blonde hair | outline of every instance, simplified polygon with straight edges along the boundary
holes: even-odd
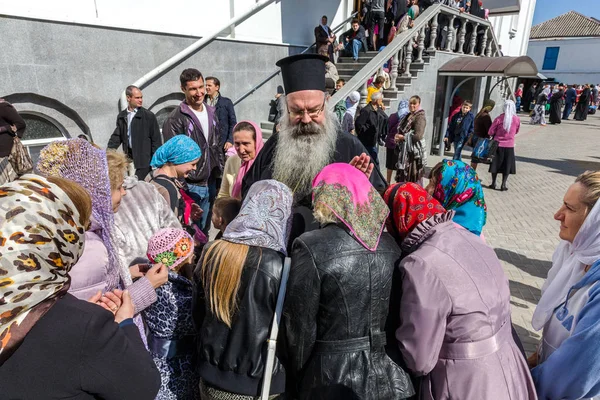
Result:
[[[591,210],[600,198],[600,171],[586,171],[577,177],[575,182],[580,183],[584,186],[586,190],[584,196],[583,194],[582,202],[587,205],[588,209]]]
[[[108,170],[109,178],[110,182],[111,190],[118,190],[122,183],[126,172],[128,168],[129,164],[129,160],[125,154],[114,150],[108,150],[106,151]]]
[[[46,179],[60,188],[71,200],[75,206],[79,214],[79,222],[87,231],[92,211],[92,201],[87,191],[81,186],[75,182],[70,180],[55,176],[48,176]]]
[[[233,316],[237,308],[237,294],[239,290],[243,268],[248,254],[249,246],[244,244],[239,244],[230,242],[223,240],[218,240],[211,245],[206,252],[202,265],[202,278],[205,294],[209,304],[211,312],[220,320],[231,328]]]
[[[313,214],[316,220],[322,225],[330,223],[337,223],[338,219],[331,209],[322,203],[318,202],[314,206]]]

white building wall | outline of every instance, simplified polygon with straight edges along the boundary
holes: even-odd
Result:
[[[548,78],[553,78],[557,81],[569,84],[600,83],[600,38],[568,38],[544,40],[530,40],[529,47],[527,55],[533,59],[537,66],[539,71]],[[548,47],[560,47],[558,58],[555,70],[544,70],[543,65],[546,49]]]
[[[228,22],[234,16],[239,15],[256,4],[256,0],[144,0],[66,0],[51,1],[45,0],[24,0],[20,1],[0,0],[0,15],[12,16],[53,21],[163,33],[200,37],[212,33]],[[312,28],[306,29],[307,21],[311,21],[311,25],[317,26],[323,14],[328,15],[331,27],[337,25],[351,14],[352,2],[348,0],[279,0],[261,11],[237,27],[234,32],[234,39],[270,43],[300,45],[311,45],[314,41]]]
[[[490,17],[490,21],[493,27],[499,44],[502,45],[502,51],[505,56],[519,56],[527,54],[527,49],[532,22],[536,4],[536,0],[521,0],[521,8],[519,14]]]

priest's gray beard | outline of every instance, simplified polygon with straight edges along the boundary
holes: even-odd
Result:
[[[330,164],[333,160],[338,132],[339,123],[335,114],[325,109],[326,114],[322,125],[312,121],[307,124],[301,122],[296,125],[292,125],[288,114],[284,112],[279,122],[280,126],[279,135],[273,162],[273,178],[287,185],[294,193],[295,201],[300,200],[311,193],[313,179],[324,167]]]

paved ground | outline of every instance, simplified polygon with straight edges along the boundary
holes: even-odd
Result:
[[[600,170],[600,116],[591,116],[584,122],[566,121],[559,125],[549,125],[545,127],[528,125],[529,117],[522,116],[522,123],[515,150],[517,157],[517,174],[510,177],[508,181],[509,192],[501,192],[485,188],[485,197],[488,208],[488,219],[484,231],[486,240],[495,250],[503,264],[510,282],[513,322],[523,342],[528,353],[533,352],[540,335],[531,328],[531,317],[541,294],[541,289],[551,265],[552,254],[559,240],[558,236],[559,224],[552,217],[560,206],[564,194],[577,175],[587,170]],[[490,184],[491,176],[481,164],[478,171],[485,185]],[[434,157],[429,163],[433,166],[440,158]]]

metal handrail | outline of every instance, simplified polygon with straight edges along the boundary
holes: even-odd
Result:
[[[402,33],[397,37],[380,52],[345,84],[343,88],[336,92],[328,102],[328,107],[332,110],[339,101],[346,98],[350,93],[361,88],[367,80],[375,74],[380,68],[406,45],[414,36],[418,32],[441,13],[454,15],[490,28],[494,42],[497,47],[497,42],[494,34],[492,25],[489,21],[471,15],[466,13],[462,13],[450,7],[441,4],[437,4],[427,8],[419,17],[415,19],[413,28],[409,29]],[[497,48],[495,54],[497,54]]]
[[[214,40],[220,34],[233,26],[238,25],[275,1],[279,2],[283,0],[259,0],[255,4],[246,11],[238,16],[233,18],[220,28],[214,32],[202,38],[167,60],[155,68],[133,83],[132,85],[142,88],[150,82],[166,72]],[[121,93],[119,108],[123,111],[127,106],[125,90]]]
[[[276,76],[280,74],[280,69],[277,69],[261,82],[245,93],[233,102],[234,106],[236,105],[249,96]],[[358,12],[354,12],[353,14],[334,28],[332,29],[333,33],[337,33],[340,30],[350,21],[358,15]],[[312,47],[316,45],[316,40],[315,42],[302,51],[300,54],[304,54],[309,51]]]

